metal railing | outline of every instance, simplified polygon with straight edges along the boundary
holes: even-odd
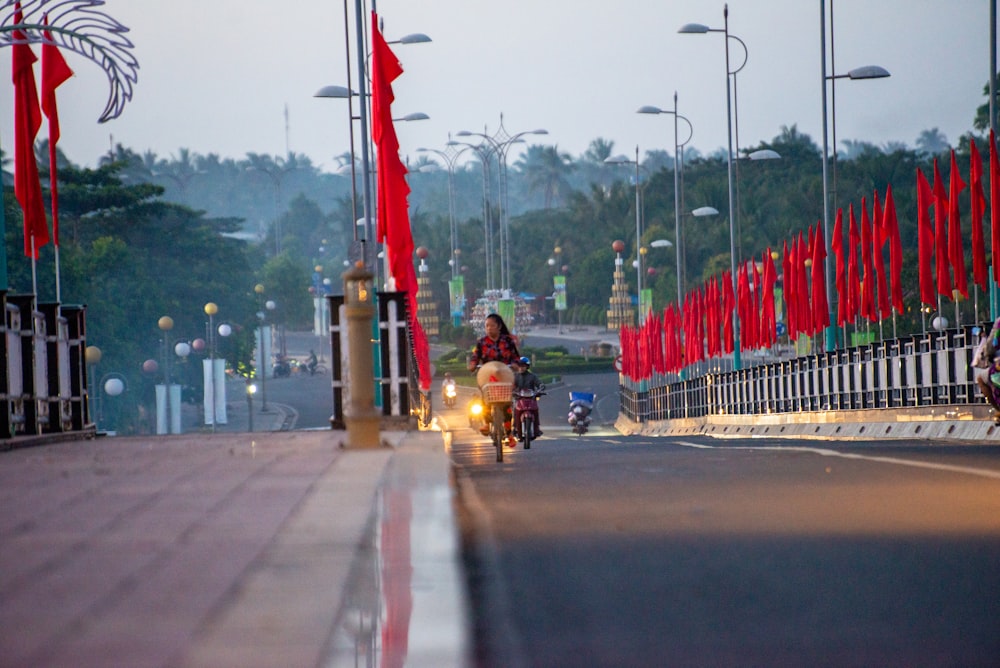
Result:
[[[718,371],[718,359],[702,366],[703,372],[686,368],[684,381],[673,375],[655,376],[647,380],[635,381],[622,377],[620,411],[630,419],[639,422],[701,417],[712,415],[752,415],[968,404],[976,400],[978,394],[970,362],[978,338],[970,326],[894,339],[828,352],[777,360],[760,357],[760,363],[739,370]]]

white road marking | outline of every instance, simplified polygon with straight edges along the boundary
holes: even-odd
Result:
[[[679,445],[699,449],[715,449],[758,450],[808,452],[828,457],[837,457],[846,459],[861,460],[942,471],[965,474],[1000,480],[1000,471],[979,468],[959,466],[891,457],[848,453],[822,448],[799,446],[718,446],[679,441]]]

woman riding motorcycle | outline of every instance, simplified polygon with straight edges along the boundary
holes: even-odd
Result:
[[[482,365],[488,362],[499,362],[509,365],[515,363],[520,357],[516,342],[499,314],[490,313],[485,320],[485,335],[478,340],[468,361],[467,367],[470,372],[474,372]],[[508,436],[508,446],[513,447],[517,444],[511,432],[511,416],[509,406],[504,419],[505,432]],[[485,435],[489,433],[488,423],[479,430]]]
[[[530,371],[531,360],[525,356],[520,358],[517,364],[521,371],[515,375],[514,385],[515,393],[519,390],[524,390],[537,393],[544,391],[545,386],[540,380],[537,375]],[[520,441],[524,435],[520,433],[521,423],[521,412],[517,407],[516,402],[514,413],[514,427],[515,437]],[[533,438],[537,438],[543,435],[540,425],[539,414],[537,410],[537,404],[535,404],[535,421]]]

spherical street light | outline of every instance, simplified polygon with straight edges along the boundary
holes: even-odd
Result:
[[[119,378],[110,378],[105,382],[104,387],[105,392],[110,396],[117,396],[121,395],[125,388],[124,382]]]
[[[217,330],[220,336],[227,337],[232,333],[232,329],[230,325],[226,323],[222,323],[224,324],[219,325],[218,330]]]
[[[172,318],[168,316],[162,316],[158,321],[158,327],[163,331],[168,331],[172,330],[174,326],[174,322]]]
[[[88,346],[85,350],[85,360],[86,364],[93,365],[98,364],[102,358],[102,350],[96,346]]]
[[[191,345],[186,342],[181,341],[177,343],[174,348],[175,354],[182,358],[185,358],[189,356],[191,352]]]
[[[218,306],[212,302],[207,302],[204,307],[204,312],[210,316],[214,316],[218,311]]]

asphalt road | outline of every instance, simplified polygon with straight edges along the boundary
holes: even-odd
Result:
[[[446,438],[458,474],[470,587],[475,607],[478,662],[487,666],[1000,666],[1000,451],[987,447],[883,442],[839,444],[772,440],[654,439],[621,436],[603,427],[580,439],[550,420],[544,437],[528,450],[507,451],[504,463],[496,464],[488,441],[467,429],[458,409],[443,414],[441,423],[455,427]]]

